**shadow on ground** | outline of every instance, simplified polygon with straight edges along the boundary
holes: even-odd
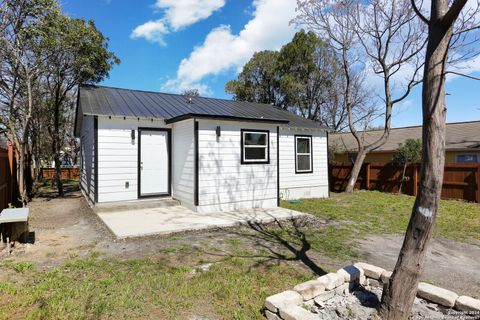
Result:
[[[304,230],[309,223],[308,219],[302,218],[296,218],[281,221],[277,220],[267,225],[253,222],[249,222],[245,228],[233,229],[230,232],[240,238],[245,239],[254,244],[254,249],[252,253],[244,252],[236,252],[234,250],[215,252],[203,252],[210,255],[217,256],[223,256],[226,258],[236,258],[259,259],[256,263],[252,265],[252,268],[263,264],[274,262],[278,263],[282,261],[286,261],[290,262],[295,261],[301,263],[315,274],[320,276],[328,273],[315,262],[309,253],[312,247]]]

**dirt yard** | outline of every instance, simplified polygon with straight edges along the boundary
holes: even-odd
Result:
[[[245,227],[237,227],[177,233],[172,235],[154,236],[121,240],[117,240],[88,205],[80,191],[74,191],[64,198],[36,198],[29,204],[30,212],[30,229],[34,231],[36,240],[34,245],[20,245],[9,258],[15,261],[23,261],[34,262],[40,267],[50,267],[57,266],[76,258],[85,258],[92,254],[100,257],[130,259],[161,256],[168,252],[176,252],[182,255],[182,248],[191,247],[212,259],[220,259],[219,251],[227,255],[231,253],[232,247],[271,247],[279,252],[286,249],[280,244],[276,243],[278,239],[274,239],[274,235],[268,236],[253,228]],[[329,259],[320,253],[310,252],[313,257],[322,260],[322,266],[336,268],[341,266],[341,262]]]

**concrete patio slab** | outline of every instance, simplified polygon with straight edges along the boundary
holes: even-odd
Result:
[[[119,239],[152,235],[165,234],[191,230],[197,230],[221,227],[227,227],[244,224],[250,222],[263,223],[267,223],[275,221],[300,217],[306,214],[299,212],[282,208],[245,210],[230,212],[200,213],[194,212],[182,206],[173,206],[169,207],[149,208],[112,212],[96,212],[100,218],[115,235]]]

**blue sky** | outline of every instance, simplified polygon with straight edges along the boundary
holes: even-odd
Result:
[[[295,15],[295,0],[95,0],[63,0],[62,9],[70,16],[94,20],[97,26],[110,40],[110,48],[123,62],[113,69],[109,78],[101,84],[105,85],[126,88],[170,92],[180,92],[187,88],[198,88],[205,95],[221,98],[231,98],[224,91],[224,84],[229,80],[235,78],[238,71],[255,51],[270,49],[278,49],[292,38],[296,29],[288,23]],[[455,78],[447,81],[448,103],[447,122],[475,120],[480,120],[480,82],[463,78]],[[419,86],[395,112],[392,123],[394,127],[421,124],[421,90]],[[470,70],[480,70],[478,59],[475,67]],[[480,76],[478,71],[473,75]]]

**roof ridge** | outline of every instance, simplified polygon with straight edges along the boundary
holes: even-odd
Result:
[[[446,126],[463,124],[474,123],[480,123],[480,120],[469,120],[467,121],[448,122],[447,121]],[[419,128],[420,128],[424,125],[414,125],[410,126],[390,128],[390,131],[395,130],[406,129]],[[359,133],[366,133],[384,131],[384,129],[375,129],[373,130],[368,130],[356,131]],[[351,134],[351,132],[339,132],[337,133],[331,133],[338,135]]]
[[[86,87],[96,87],[113,89],[120,90],[131,91],[135,91],[147,93],[159,94],[175,96],[182,97],[188,97],[187,95],[172,93],[156,91],[137,89],[133,89],[117,87],[103,85],[93,84],[82,84],[79,86]],[[209,97],[201,96],[197,96],[195,97],[191,97],[193,98],[212,99],[224,101],[233,101],[228,99],[223,98]],[[268,104],[261,103],[257,103],[259,104],[269,106]],[[237,101],[240,102],[247,102],[245,101]]]

